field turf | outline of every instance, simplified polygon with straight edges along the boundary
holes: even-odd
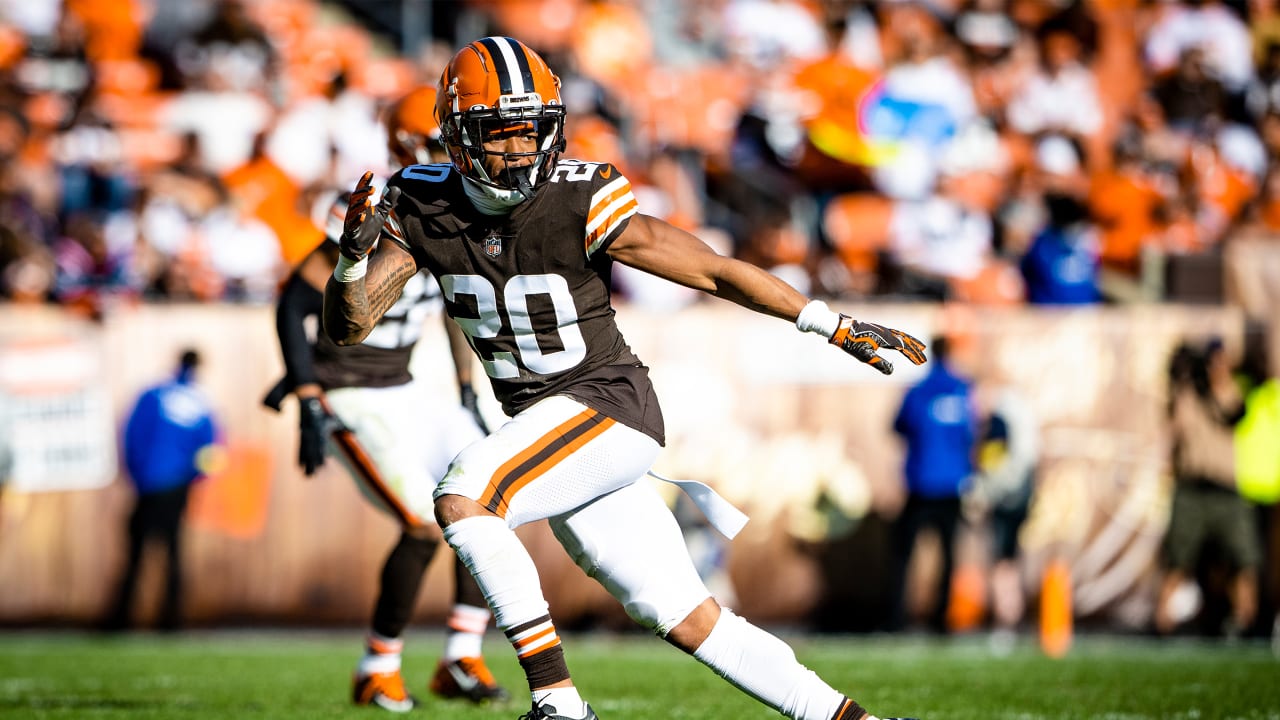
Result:
[[[1126,637],[1079,637],[1070,655],[1060,660],[1045,659],[1027,640],[1010,657],[994,658],[980,637],[946,641],[918,638],[785,636],[805,663],[879,715],[913,715],[923,720],[1156,719],[1207,720],[1233,718],[1280,720],[1280,660],[1263,644],[1232,645]],[[360,631],[201,631],[175,635],[135,634],[109,637],[67,632],[0,631],[0,718],[46,719],[189,718],[194,720],[356,718],[368,720],[392,715],[348,704],[349,674],[359,650]],[[717,678],[708,669],[649,635],[567,635],[567,656],[578,684],[603,720],[730,720],[779,717]],[[424,688],[442,644],[438,633],[410,633],[405,654],[406,680],[425,703],[408,717],[513,720],[527,710],[525,686],[510,650],[495,632],[485,641],[493,671],[518,700],[508,706],[479,708],[430,698]]]

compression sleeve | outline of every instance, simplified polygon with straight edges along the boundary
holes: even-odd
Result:
[[[312,341],[308,338],[304,320],[309,316],[319,317],[323,307],[323,293],[313,287],[295,272],[286,281],[277,304],[276,326],[290,389],[299,385],[316,382],[313,359],[314,354]]]

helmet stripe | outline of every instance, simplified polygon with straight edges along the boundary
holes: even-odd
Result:
[[[499,80],[500,86],[500,94],[510,94],[512,91],[507,59],[501,51],[495,38],[487,37],[476,42],[485,48],[494,64],[494,70]]]
[[[503,38],[511,44],[519,74],[520,79],[524,87],[523,92],[536,92],[536,88],[529,60],[529,50],[520,43],[510,38]]]
[[[523,77],[517,74],[518,68],[517,54],[523,54],[515,52],[510,39],[498,37],[487,37],[479,41],[489,53],[493,60],[500,85],[500,95],[519,94],[526,92],[523,82]]]

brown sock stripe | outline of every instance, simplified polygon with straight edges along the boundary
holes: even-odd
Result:
[[[525,673],[530,689],[546,687],[570,678],[562,647],[556,634],[554,626],[549,615],[544,615],[508,629],[504,633],[517,652],[519,662]]]
[[[516,651],[518,656],[530,656],[549,647],[559,644],[558,636],[549,616],[544,616],[540,619],[528,622],[506,631],[507,638]]]
[[[558,642],[554,645],[543,649],[526,656],[519,656],[519,662],[526,675],[528,684],[531,690],[548,687],[564,680],[569,680],[570,676],[564,656],[563,648]]]
[[[850,698],[846,697],[842,705],[833,716],[832,720],[860,720],[868,714],[866,710]]]
[[[613,425],[613,420],[591,409],[587,409],[550,431],[508,461],[495,472],[478,502],[500,517],[505,517],[512,498],[525,487]]]

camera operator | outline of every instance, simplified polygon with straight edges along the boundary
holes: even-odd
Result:
[[[1169,418],[1172,443],[1172,465],[1175,481],[1170,521],[1165,540],[1166,574],[1161,585],[1155,617],[1155,629],[1162,634],[1169,634],[1194,613],[1193,605],[1183,599],[1196,596],[1193,582],[1203,549],[1212,542],[1221,548],[1232,571],[1227,591],[1232,612],[1222,627],[1222,633],[1234,637],[1252,624],[1256,609],[1257,568],[1261,557],[1254,515],[1236,490],[1233,429],[1243,416],[1243,401],[1222,341],[1214,338],[1201,350],[1185,345],[1176,351],[1170,366]]]

